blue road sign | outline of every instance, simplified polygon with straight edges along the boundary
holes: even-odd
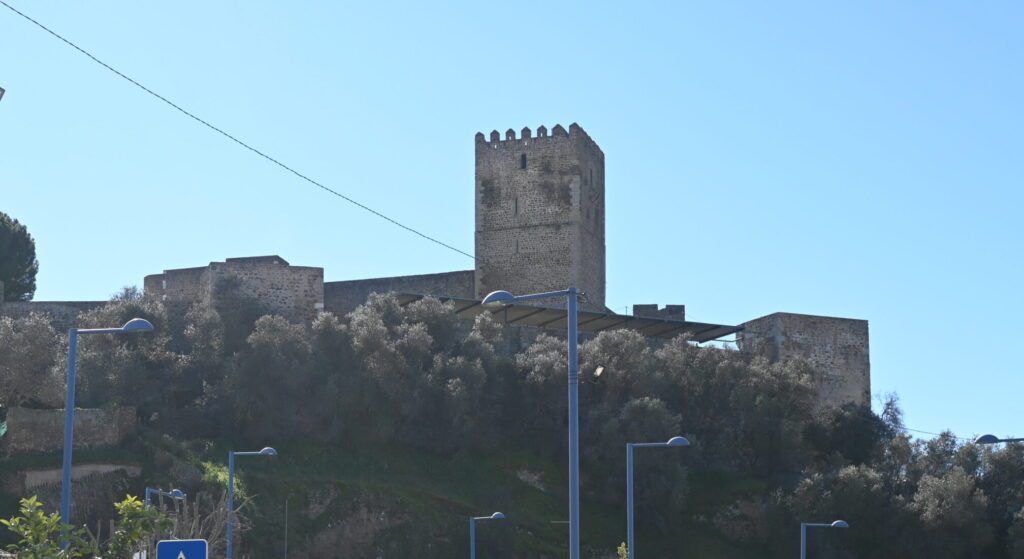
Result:
[[[207,559],[208,555],[208,546],[206,540],[196,539],[198,540],[163,540],[158,542],[156,548],[156,559]]]

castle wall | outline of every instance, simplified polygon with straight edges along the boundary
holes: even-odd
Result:
[[[583,308],[603,310],[605,299],[604,186],[604,154],[579,125],[572,124],[568,132],[558,124],[548,136],[545,127],[539,127],[535,138],[527,127],[518,140],[514,131],[508,130],[503,141],[495,130],[488,140],[479,132],[476,137],[476,223],[475,246],[478,261],[475,282],[476,299],[499,289],[521,294],[561,290],[574,286],[588,294]],[[552,305],[565,304],[553,300]]]
[[[323,309],[323,268],[292,266],[282,258],[275,256],[264,257],[229,258],[224,262],[214,262],[205,267],[167,270],[163,273],[147,276],[143,282],[146,293],[158,296],[170,306],[180,307],[199,302],[213,303],[217,286],[223,281],[234,280],[241,295],[255,299],[270,313],[280,315],[294,322],[309,322]]]
[[[76,326],[79,314],[107,305],[107,301],[70,301],[56,302],[30,301],[28,302],[0,302],[0,315],[16,319],[26,317],[32,313],[47,314],[50,318],[50,322],[58,332],[65,332],[69,329]]]
[[[221,279],[238,278],[241,293],[258,301],[271,313],[280,315],[296,322],[310,322],[323,308],[323,269],[315,267],[300,267],[287,265],[240,262],[229,259],[224,263],[210,264],[208,284],[211,290]]]
[[[63,449],[63,432],[65,417],[65,410],[61,409],[42,410],[14,407],[8,409],[6,420],[9,429],[5,437],[6,449],[12,453],[40,453]],[[76,409],[74,416],[74,449],[115,446],[127,436],[134,433],[137,429],[136,411],[134,407],[124,407],[116,409]]]
[[[209,288],[207,277],[208,266],[191,268],[168,270],[161,274],[155,274],[146,276],[143,283],[145,293],[159,296],[163,301],[182,302],[208,301],[211,294]]]
[[[444,296],[471,299],[474,297],[474,270],[443,273],[379,278],[347,281],[327,282],[323,284],[324,310],[340,316],[344,316],[366,301],[371,293],[413,293],[440,297]]]
[[[871,400],[868,322],[863,320],[785,313],[780,312],[743,323],[745,330],[737,334],[739,350],[765,356],[774,361],[797,357],[805,358],[817,367],[822,374],[818,387],[819,403],[839,405],[848,402],[870,406]]]

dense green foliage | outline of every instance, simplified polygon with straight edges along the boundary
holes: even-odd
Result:
[[[38,269],[34,240],[23,224],[0,211],[0,282],[3,282],[3,292],[0,296],[3,301],[28,301],[32,299],[36,288],[35,280]]]
[[[508,517],[512,528],[488,525],[488,531],[517,541],[513,547],[494,546],[488,557],[545,556],[562,553],[561,534],[547,522],[560,518],[566,441],[565,340],[544,334],[523,344],[485,313],[472,324],[460,323],[446,304],[428,298],[402,308],[394,297],[376,296],[345,318],[323,313],[312,324],[295,324],[277,316],[262,316],[259,306],[227,283],[218,286],[221,305],[198,305],[178,315],[131,290],[82,317],[82,327],[107,326],[138,316],[156,323],[157,331],[140,335],[91,337],[79,346],[81,406],[137,405],[145,429],[186,443],[193,462],[222,461],[224,448],[286,447],[275,474],[270,465],[246,462],[253,481],[280,508],[290,495],[303,502],[331,494],[323,513],[294,520],[310,550],[324,544],[335,519],[377,507],[393,515],[376,537],[349,535],[347,554],[356,557],[388,552],[441,557],[464,551],[450,539],[463,529],[459,515],[487,513],[497,501],[548,519]],[[624,535],[625,444],[687,436],[694,444],[686,449],[639,449],[636,455],[638,539],[654,554],[681,543],[684,556],[795,556],[800,522],[849,521],[849,530],[812,530],[808,537],[816,558],[1024,558],[1024,445],[982,449],[945,434],[929,441],[914,441],[904,433],[897,401],[890,397],[880,417],[862,406],[816,407],[817,371],[801,360],[775,363],[738,352],[696,345],[681,337],[658,345],[629,330],[602,332],[582,342],[581,429],[585,541],[613,557]],[[31,318],[0,325],[0,339],[32,328],[50,348],[14,359],[3,375],[36,377],[60,365],[60,342]],[[265,528],[281,521],[275,514],[253,512],[252,522]],[[256,530],[247,539],[269,538],[267,530]],[[591,374],[599,364],[605,371],[598,379]]]
[[[58,365],[62,365],[63,348],[57,334],[45,316],[33,314],[26,318],[15,320],[8,317],[0,317],[0,408],[29,405],[44,405],[57,406],[62,404],[63,398],[61,387],[62,381]]]
[[[146,508],[142,502],[131,496],[114,505],[118,514],[117,528],[110,538],[101,544],[91,539],[85,529],[64,524],[57,512],[46,514],[35,497],[21,499],[18,515],[0,522],[17,537],[17,542],[8,546],[8,550],[16,554],[19,559],[57,559],[74,557],[112,559],[132,559],[133,555],[147,547],[147,538],[152,534],[169,526],[173,522],[156,508]],[[60,542],[66,542],[63,550]]]

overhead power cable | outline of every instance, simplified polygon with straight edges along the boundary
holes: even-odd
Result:
[[[906,427],[902,427],[901,430],[911,432],[918,433],[935,436],[941,436],[945,433],[938,433],[914,429]],[[973,441],[974,439],[969,437],[965,437],[953,435],[952,433],[947,431],[954,439],[966,441]]]
[[[0,4],[27,20],[86,56],[98,64],[194,120],[303,180],[360,208],[392,224],[445,248],[475,260],[475,256],[428,235],[412,227],[408,226],[313,179],[265,153],[192,113],[107,64],[69,40],[60,35],[26,14],[18,10],[3,0],[0,0]]]

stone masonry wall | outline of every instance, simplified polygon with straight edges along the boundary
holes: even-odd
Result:
[[[344,316],[366,301],[371,293],[411,293],[436,296],[444,296],[470,299],[474,298],[474,270],[443,273],[393,277],[346,281],[328,282],[324,283],[324,310],[340,316]]]
[[[0,316],[10,317],[15,319],[27,317],[30,313],[41,313],[49,316],[52,325],[59,332],[65,332],[71,328],[76,326],[79,315],[85,312],[105,305],[107,301],[77,301],[55,302],[32,301],[28,302],[0,302]]]
[[[574,286],[587,293],[584,308],[604,311],[605,292],[604,195],[604,154],[579,125],[573,124],[568,131],[556,124],[550,136],[542,125],[534,138],[529,128],[524,128],[518,140],[514,130],[508,130],[503,141],[497,131],[492,132],[489,140],[481,133],[476,134],[476,166],[475,195],[476,222],[475,245],[478,260],[475,282],[477,299],[498,288],[515,293],[532,293],[559,290]]]
[[[156,295],[171,306],[179,307],[201,301],[211,302],[220,281],[235,280],[241,294],[255,299],[271,313],[283,316],[294,322],[309,322],[323,307],[323,268],[292,266],[282,258],[274,256],[244,258],[229,258],[224,262],[214,262],[205,267],[167,270],[163,273],[146,276],[144,286],[146,293]]]
[[[8,426],[8,431],[5,437],[6,449],[13,454],[28,453],[43,453],[63,448],[63,433],[65,414],[64,409],[42,410],[15,407],[8,409],[6,421]],[[112,410],[102,409],[76,409],[74,419],[74,448],[93,448],[117,445],[127,436],[136,432],[138,426],[135,407],[124,407]]]
[[[141,468],[133,465],[111,464],[77,464],[72,466],[71,474],[72,484],[72,498],[71,509],[72,517],[79,520],[88,518],[103,521],[117,517],[112,504],[125,498],[134,484],[132,478],[137,478],[141,473]],[[20,497],[35,495],[47,511],[59,510],[61,497],[61,481],[62,469],[56,469],[16,471],[5,476],[3,486],[5,492]]]
[[[257,300],[271,312],[285,317],[294,322],[310,322],[323,308],[323,269],[316,267],[302,267],[260,262],[229,258],[225,263],[211,264],[209,272],[209,285],[213,288],[221,279],[238,278],[241,293]]]
[[[764,355],[774,361],[797,357],[806,358],[823,373],[818,390],[820,405],[828,404],[839,405],[849,402],[870,406],[871,398],[868,323],[862,320],[784,313],[775,313],[743,324],[745,330],[737,335],[738,346],[741,351]]]

